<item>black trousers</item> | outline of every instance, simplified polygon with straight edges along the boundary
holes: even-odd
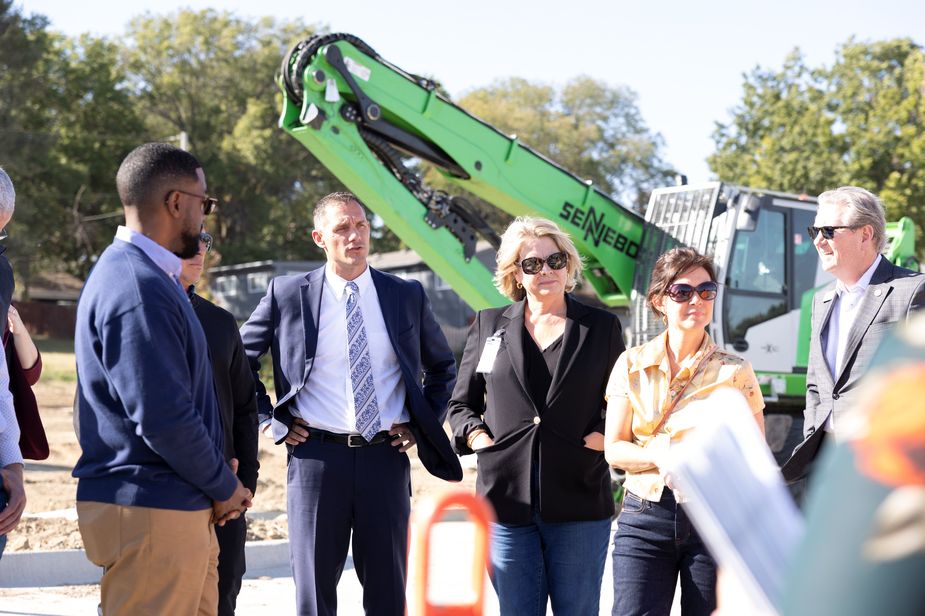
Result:
[[[290,554],[296,590],[298,616],[335,616],[337,612],[337,588],[351,544],[355,572],[363,588],[363,603],[366,616],[394,616],[404,614],[408,525],[410,510],[410,467],[407,455],[387,442],[358,448],[312,438],[293,448],[289,462],[287,497]]]
[[[229,521],[223,526],[216,526],[215,528],[220,550],[218,565],[219,580],[218,587],[218,616],[233,616],[235,612],[236,600],[241,587],[243,576],[246,570],[245,556],[246,522],[245,516]]]

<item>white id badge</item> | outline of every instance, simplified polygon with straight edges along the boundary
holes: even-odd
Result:
[[[476,373],[490,374],[492,370],[501,342],[501,337],[497,336],[490,336],[486,341],[476,369]]]

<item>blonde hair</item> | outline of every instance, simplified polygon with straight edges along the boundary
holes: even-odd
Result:
[[[553,240],[559,250],[567,253],[568,257],[565,291],[570,293],[576,286],[583,267],[582,259],[568,234],[562,230],[551,220],[535,217],[517,217],[507,228],[501,238],[501,244],[496,255],[496,269],[494,277],[494,284],[503,295],[515,301],[520,301],[526,296],[523,287],[518,288],[515,275],[519,268],[520,252],[526,240],[547,237]]]

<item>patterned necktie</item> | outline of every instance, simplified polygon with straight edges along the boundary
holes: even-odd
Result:
[[[349,374],[355,407],[355,425],[358,432],[369,442],[380,430],[380,416],[371,367],[371,362],[367,337],[359,301],[358,288],[355,282],[351,281],[346,284],[347,299],[346,307],[347,342],[348,350]]]

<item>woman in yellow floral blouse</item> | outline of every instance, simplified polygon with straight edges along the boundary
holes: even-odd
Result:
[[[616,362],[607,387],[607,411],[605,435],[605,457],[612,466],[626,470],[624,506],[618,520],[613,549],[614,616],[670,614],[674,592],[680,575],[682,616],[709,615],[715,608],[716,565],[680,506],[676,502],[670,477],[661,468],[670,444],[678,442],[699,423],[704,409],[688,403],[701,399],[719,387],[732,387],[742,392],[762,432],[764,404],[754,372],[747,361],[716,346],[706,330],[713,318],[713,303],[718,291],[712,260],[689,248],[676,248],[660,256],[653,271],[647,297],[648,304],[666,322],[667,330],[646,344],[628,350]]]

